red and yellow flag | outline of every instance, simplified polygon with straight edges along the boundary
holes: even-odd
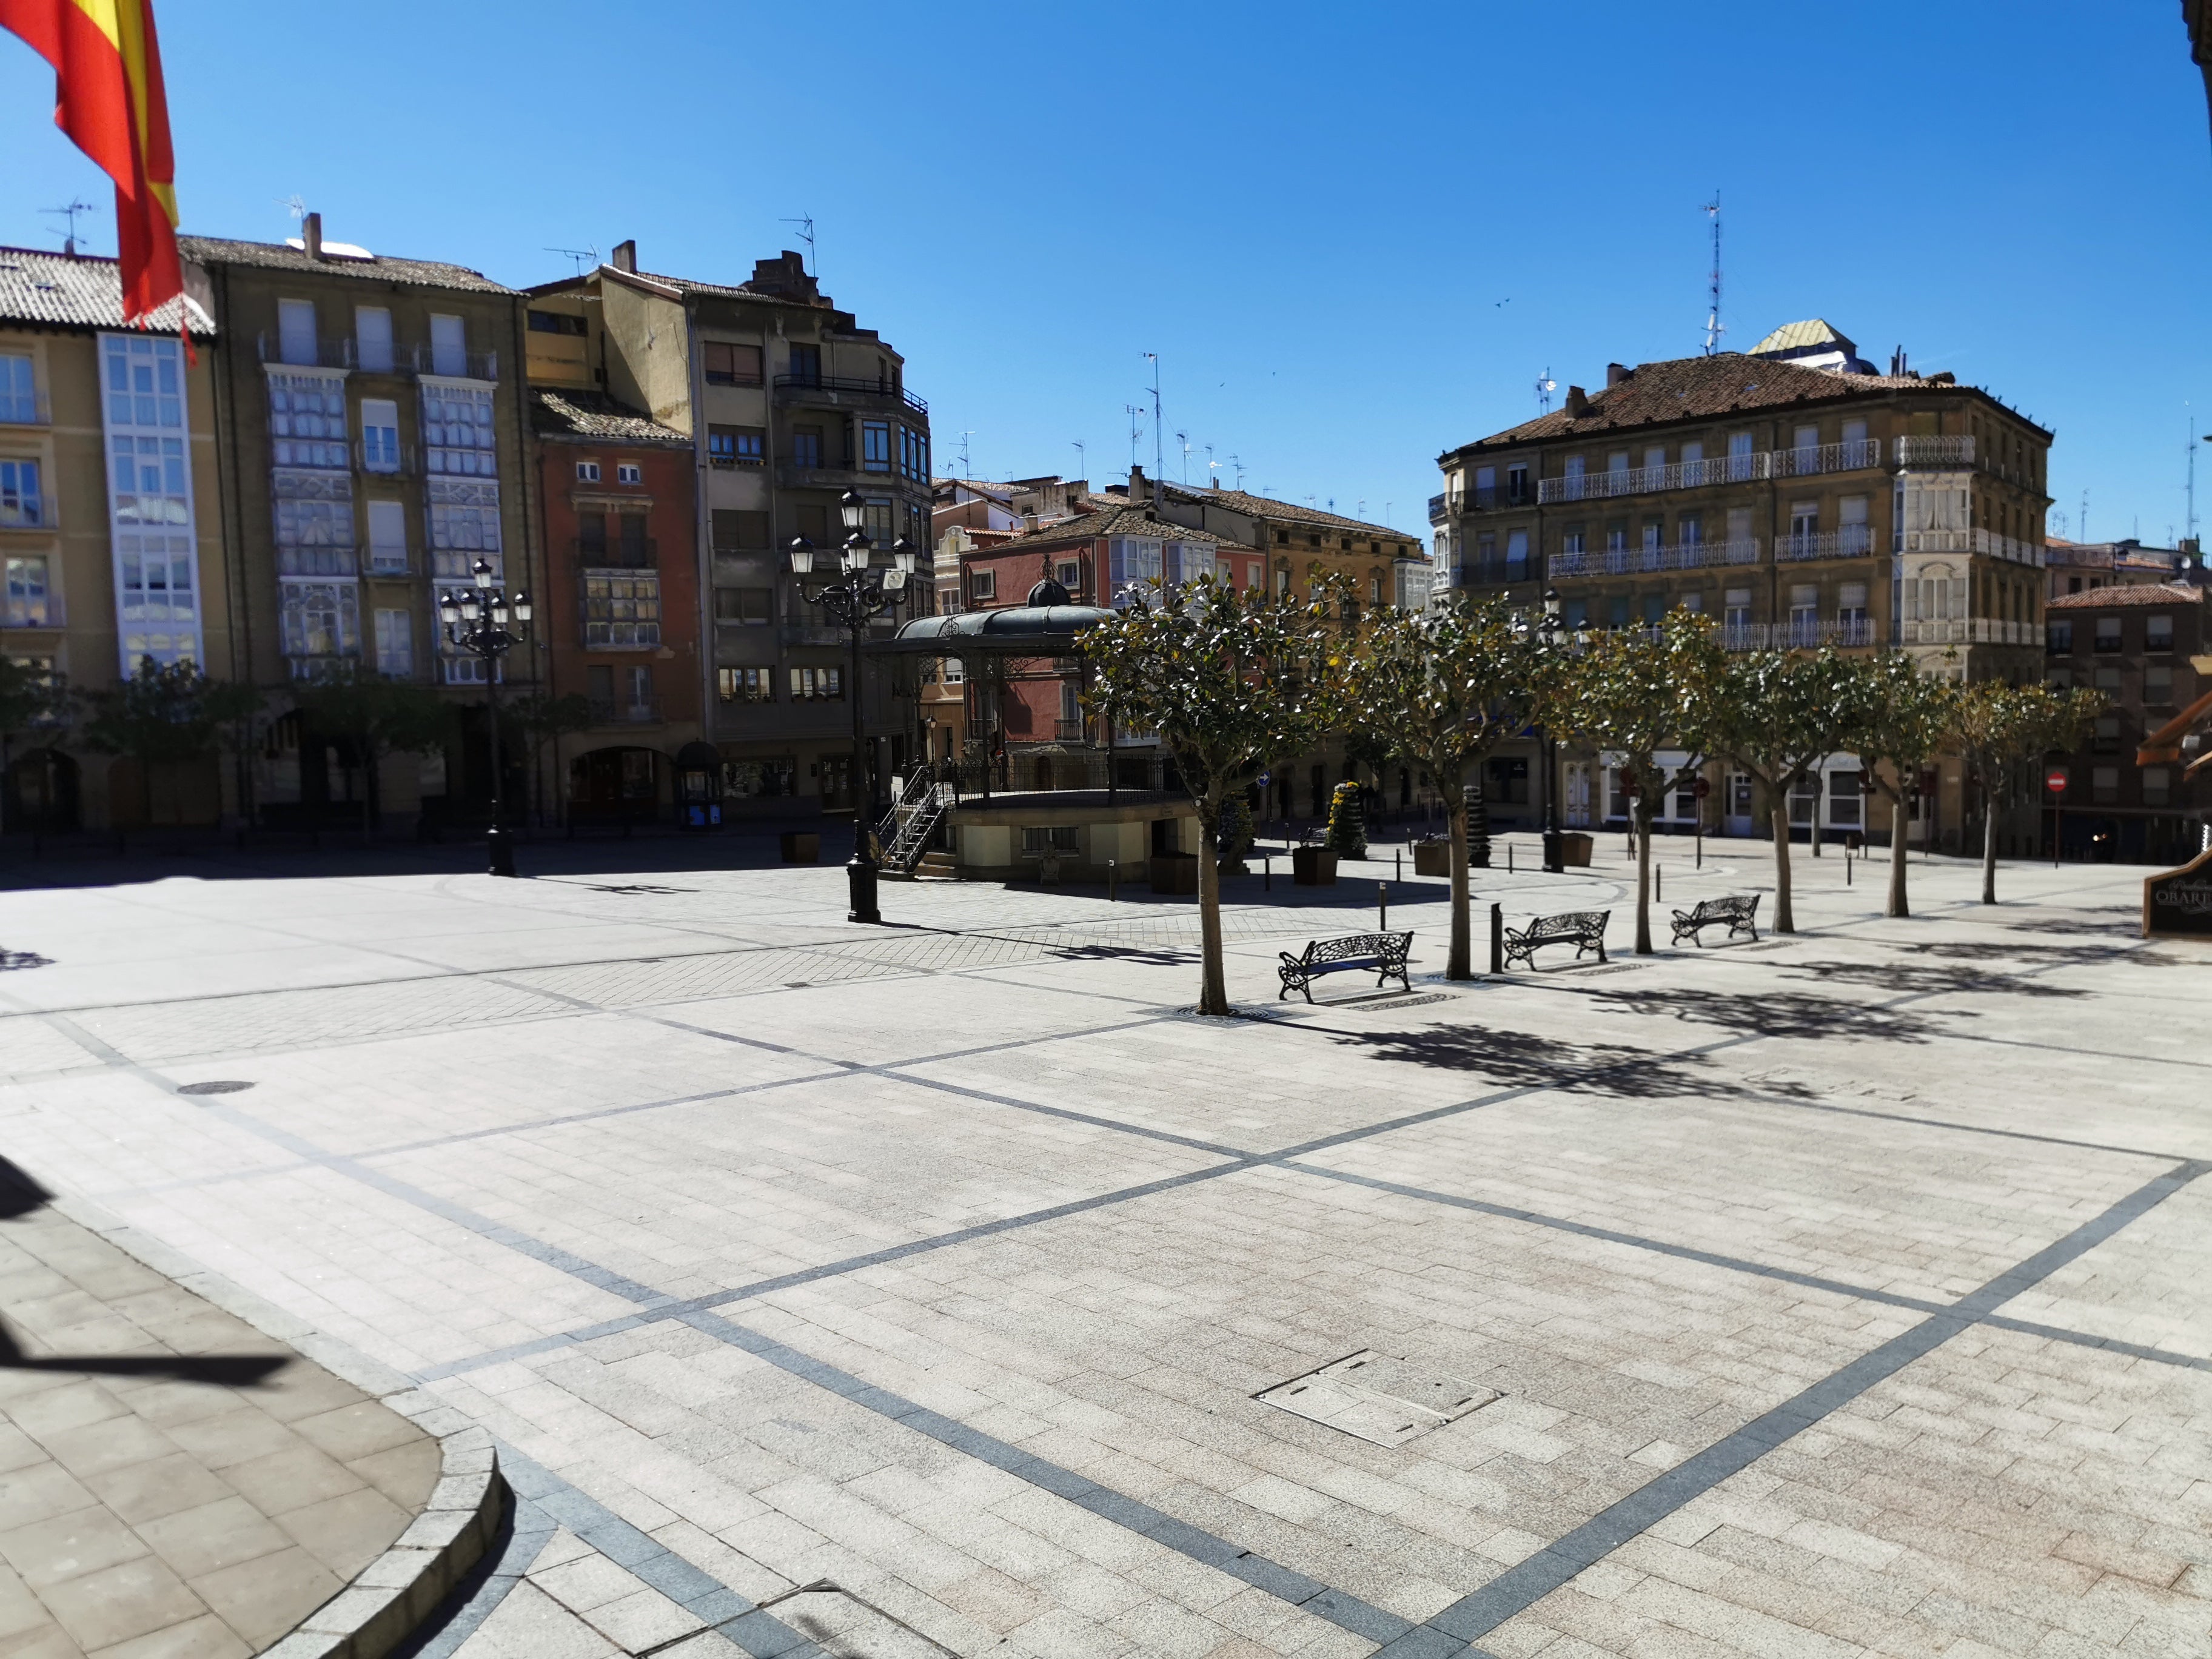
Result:
[[[139,322],[183,289],[177,245],[173,155],[151,0],[0,0],[0,27],[20,36],[54,68],[57,75],[56,124],[114,181],[125,319]]]

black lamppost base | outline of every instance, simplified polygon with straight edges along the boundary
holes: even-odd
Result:
[[[1547,828],[1542,836],[1542,861],[1545,871],[1549,873],[1565,873],[1562,836],[1557,830]]]
[[[511,836],[495,821],[488,830],[489,874],[493,877],[514,878],[516,874]]]
[[[857,854],[847,865],[850,905],[848,920],[852,922],[874,924],[881,921],[878,902],[878,867],[873,862]]]

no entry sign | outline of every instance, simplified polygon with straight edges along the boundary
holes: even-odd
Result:
[[[2065,769],[2053,769],[2046,773],[2045,782],[2047,788],[2055,794],[2063,794],[2068,786],[2069,774]]]

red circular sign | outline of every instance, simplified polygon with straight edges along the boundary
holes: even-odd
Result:
[[[1696,799],[1702,799],[1707,798],[1711,791],[1709,780],[1701,777],[1694,781],[1692,788],[1692,793]]]
[[[2068,786],[2069,774],[2066,770],[2054,769],[2047,772],[2045,781],[2046,787],[2055,793],[2063,793]]]

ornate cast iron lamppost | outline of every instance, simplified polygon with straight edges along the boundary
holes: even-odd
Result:
[[[1544,729],[1540,763],[1544,767],[1544,815],[1541,845],[1543,869],[1551,873],[1565,872],[1563,842],[1559,826],[1556,799],[1558,785],[1556,740],[1548,726]],[[1558,649],[1565,632],[1561,613],[1561,599],[1555,588],[1547,588],[1542,597],[1543,616],[1538,628],[1547,650]]]
[[[513,647],[528,638],[532,607],[527,593],[519,589],[508,597],[495,586],[495,574],[488,562],[480,559],[473,565],[473,587],[442,592],[437,603],[448,641],[483,663],[487,691],[488,732],[490,762],[492,816],[488,836],[489,874],[512,878],[515,874],[513,849],[503,820],[503,795],[497,699],[501,661]]]
[[[861,697],[861,647],[868,621],[891,610],[902,597],[908,576],[915,568],[918,556],[912,544],[902,536],[893,544],[891,567],[871,568],[872,541],[863,528],[867,504],[856,490],[848,490],[840,500],[841,520],[847,532],[840,566],[812,580],[817,550],[804,535],[789,543],[790,566],[806,603],[821,606],[846,629],[848,635],[850,668],[847,695],[852,710],[852,751],[848,786],[854,797],[854,846],[848,868],[849,892],[848,921],[878,923],[878,871],[871,843],[868,812],[874,798],[867,762]]]

